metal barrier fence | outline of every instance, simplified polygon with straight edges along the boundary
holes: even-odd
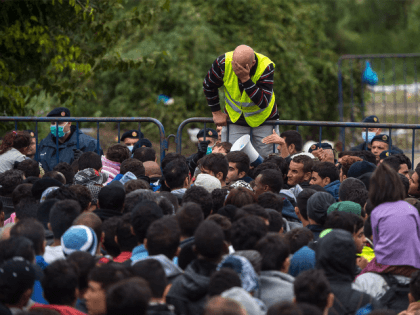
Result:
[[[128,122],[130,123],[137,122],[139,135],[141,131],[141,123],[148,122],[153,123],[158,126],[160,137],[160,161],[165,157],[165,152],[168,148],[168,143],[165,134],[164,127],[161,122],[156,119],[148,117],[101,117],[97,118],[81,117],[22,117],[0,116],[0,122],[14,122],[16,131],[18,128],[18,122],[35,122],[35,128],[34,132],[36,140],[36,156],[38,157],[39,150],[38,149],[39,142],[38,135],[38,122],[56,122],[56,127],[59,122],[76,122],[77,138],[77,142],[76,146],[79,150],[79,123],[83,122],[96,123],[97,143],[96,151],[98,154],[100,146],[99,141],[100,140],[99,133],[100,128],[98,124],[105,122],[113,122],[118,124],[118,143],[120,143],[120,124],[124,122]],[[59,144],[58,139],[58,127],[57,129],[56,137],[57,153]],[[59,155],[56,154],[58,164],[59,161]]]
[[[415,142],[415,134],[416,130],[420,129],[420,125],[416,124],[406,124],[384,123],[367,123],[345,122],[314,121],[312,121],[278,120],[280,121],[266,121],[263,125],[282,126],[296,126],[296,130],[299,131],[299,127],[307,126],[318,127],[319,129],[319,142],[322,142],[322,132],[324,127],[338,127],[343,129],[350,128],[366,128],[366,139],[368,139],[368,128],[382,128],[389,129],[388,133],[390,140],[389,148],[392,146],[392,140],[391,133],[393,129],[401,129],[412,130],[412,147],[410,151],[411,153],[413,163],[415,150],[414,146]],[[195,117],[183,121],[178,128],[175,143],[176,141],[176,152],[181,154],[182,150],[182,132],[185,126],[191,123],[204,123],[204,129],[208,123],[213,123],[212,118]],[[273,153],[275,149],[275,145],[273,145]],[[344,143],[343,145],[343,150],[345,150]],[[229,124],[228,122],[227,128],[229,128]],[[250,134],[252,136],[252,128]],[[229,135],[229,130],[226,134]]]
[[[420,65],[419,59],[420,53],[414,53],[412,54],[381,54],[359,55],[345,55],[340,57],[338,63],[338,86],[339,108],[340,123],[349,120],[354,123],[356,113],[360,112],[361,116],[377,115],[382,123],[401,123],[408,124],[410,123],[419,124],[419,112],[418,107],[420,87],[418,80],[417,66]],[[363,83],[362,79],[366,61],[369,61],[373,70],[378,74],[378,84],[374,86],[370,86]],[[343,91],[343,76],[349,76],[350,82],[349,90],[347,89]],[[345,142],[345,132],[343,128],[340,131],[340,141]],[[350,117],[345,117],[345,105],[350,107]],[[356,69],[361,73],[362,77],[355,77]],[[344,100],[344,95],[350,94],[350,100]],[[407,147],[409,135],[406,133],[405,141]],[[354,144],[355,137],[352,134],[351,140]]]

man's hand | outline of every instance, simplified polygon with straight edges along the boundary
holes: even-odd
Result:
[[[356,264],[363,270],[367,265],[369,262],[363,257],[358,257],[356,260]]]
[[[228,115],[220,111],[215,111],[217,112],[212,112],[213,116],[213,120],[216,125],[219,126],[225,126],[227,125],[227,121]]]
[[[266,137],[262,140],[262,143],[267,144],[277,144],[281,146],[285,146],[286,144],[285,140],[277,134],[275,130],[273,128],[273,134]]]
[[[245,68],[238,63],[233,61],[232,62],[232,68],[234,72],[238,78],[242,83],[247,82],[250,78],[250,73],[251,67],[248,63]]]

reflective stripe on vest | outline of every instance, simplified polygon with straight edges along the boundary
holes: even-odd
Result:
[[[267,100],[269,104],[266,108],[262,109],[255,105],[244,90],[241,94],[239,87],[238,79],[233,71],[231,62],[232,60],[233,52],[229,52],[225,54],[225,63],[224,86],[226,110],[232,122],[235,123],[240,117],[243,114],[248,125],[252,127],[257,127],[263,123],[268,118],[272,111],[275,101],[274,90],[269,100]],[[250,78],[255,84],[264,72],[267,67],[271,64],[275,66],[270,59],[260,54],[256,53],[258,60],[258,65],[255,74]]]

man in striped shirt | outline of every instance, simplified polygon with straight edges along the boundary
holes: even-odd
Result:
[[[250,46],[239,45],[233,53],[229,52],[218,57],[213,63],[204,80],[203,87],[206,98],[212,112],[215,125],[224,126],[222,132],[222,141],[227,141],[227,117],[231,120],[229,127],[229,142],[233,143],[243,135],[252,133],[251,142],[256,149],[263,158],[273,151],[273,144],[263,144],[260,140],[273,133],[274,128],[278,133],[278,127],[268,126],[260,126],[265,120],[278,120],[277,107],[273,90],[274,76],[274,63],[266,57],[253,51]],[[221,111],[218,89],[223,86],[225,91],[225,109]]]

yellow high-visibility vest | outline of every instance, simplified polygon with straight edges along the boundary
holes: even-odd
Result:
[[[253,127],[257,127],[263,123],[271,114],[275,101],[275,96],[273,90],[268,108],[261,109],[253,103],[246,92],[241,93],[238,82],[238,78],[234,72],[231,63],[233,55],[233,51],[225,54],[225,71],[223,81],[224,81],[225,107],[229,116],[231,121],[234,123],[238,120],[243,113],[245,119],[249,126]],[[258,53],[255,53],[258,59],[258,65],[255,73],[250,79],[255,83],[257,82],[269,64],[273,63],[273,68],[276,65],[267,57]]]

